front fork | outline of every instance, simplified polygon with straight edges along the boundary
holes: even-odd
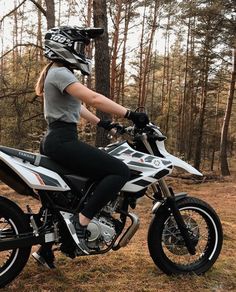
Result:
[[[174,194],[172,189],[168,187],[164,179],[160,179],[159,182],[159,186],[161,190],[162,193],[166,199],[166,204],[167,206],[170,210],[173,215],[179,229],[184,240],[186,246],[190,254],[193,255],[196,253],[195,245],[193,241],[194,240],[191,240],[190,234],[182,216],[176,203],[176,198]],[[154,191],[157,191],[157,186],[153,186]],[[158,201],[157,204],[159,203]]]

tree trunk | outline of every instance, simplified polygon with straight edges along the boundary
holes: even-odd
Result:
[[[125,71],[126,53],[126,49],[128,33],[129,26],[131,15],[131,6],[132,2],[130,0],[127,4],[126,2],[125,13],[125,18],[124,33],[123,46],[121,63],[119,88],[118,91],[118,103],[120,100],[120,95],[121,97],[122,106],[124,104],[125,90]]]
[[[88,0],[87,9],[87,21],[86,23],[87,27],[91,27],[92,19],[92,8],[93,2],[92,0]],[[93,43],[92,41],[88,47],[87,45],[86,54],[90,59],[92,59]],[[86,83],[88,88],[92,88],[92,76],[90,75],[91,76],[87,76],[87,78]]]
[[[167,84],[167,77],[168,65],[167,63],[169,55],[169,30],[170,16],[168,16],[167,24],[165,33],[164,48],[163,65],[163,74],[162,78],[161,95],[161,113],[164,114],[165,110],[164,111],[165,99],[167,92],[166,93]],[[167,51],[168,49],[168,53]]]
[[[220,160],[221,172],[223,176],[231,175],[230,174],[230,173],[227,160],[227,137],[229,125],[232,109],[233,99],[235,90],[236,74],[236,48],[235,46],[233,50],[232,65],[232,69],[231,80],[230,85],[228,98],[225,115],[223,124],[222,129],[221,135],[220,154]]]
[[[144,32],[146,16],[147,0],[145,0],[144,5],[144,9],[142,23],[142,28],[140,44],[139,62],[139,85],[138,102],[138,107],[141,106],[142,93],[142,89],[143,71],[143,67],[144,43]]]
[[[43,47],[42,38],[42,15],[40,10],[38,8],[38,19],[37,36],[37,46],[42,47]],[[43,53],[42,49],[37,49],[37,55],[36,53],[37,62],[43,63]],[[38,2],[41,7],[42,4],[42,0],[39,0]]]
[[[181,145],[181,149],[185,154],[186,156],[187,147],[186,142],[188,136],[187,134],[188,124],[187,117],[189,113],[188,112],[186,109],[188,105],[188,85],[189,87],[188,81],[189,69],[188,71],[189,65],[189,53],[190,33],[190,27],[191,19],[189,16],[188,25],[187,35],[186,46],[186,55],[184,73],[184,86],[182,103],[181,122],[180,129],[181,136],[180,141]]]
[[[203,138],[204,124],[206,108],[207,98],[208,84],[209,64],[209,52],[208,50],[206,54],[205,66],[203,74],[204,75],[202,92],[202,96],[200,112],[198,129],[197,134],[196,145],[194,163],[194,167],[199,170],[200,168],[201,160],[202,146]]]
[[[112,48],[111,63],[111,87],[110,85],[111,93],[111,99],[114,99],[115,101],[115,94],[117,94],[116,89],[115,83],[117,80],[117,58],[119,49],[118,46],[119,37],[120,31],[120,27],[122,2],[121,0],[117,0],[115,4],[115,9],[116,11],[114,23],[115,28],[114,32]]]
[[[143,75],[141,95],[141,101],[140,105],[144,108],[145,104],[147,96],[147,81],[149,69],[151,53],[153,42],[154,37],[157,27],[157,15],[159,6],[159,2],[157,1],[156,0],[153,13],[153,17],[152,26],[149,38],[149,42],[148,46],[146,50],[144,65]]]
[[[169,124],[170,115],[171,109],[170,111],[171,107],[171,96],[172,88],[172,84],[174,73],[174,58],[172,59],[171,70],[169,83],[168,94],[168,99],[167,103],[168,101],[166,116],[165,130],[165,134],[168,138]]]
[[[95,39],[95,85],[96,91],[108,97],[110,93],[110,63],[108,41],[107,16],[107,11],[106,0],[93,0],[94,24],[95,27],[101,27],[105,29],[103,35]],[[103,129],[98,128],[96,136],[96,146],[103,146],[109,142],[105,134]],[[110,116],[97,110],[97,116],[103,119]]]
[[[46,5],[47,9],[46,13],[47,25],[47,29],[49,29],[53,27],[55,27],[55,5],[54,0],[45,0]]]

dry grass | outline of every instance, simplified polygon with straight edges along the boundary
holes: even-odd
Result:
[[[72,260],[56,252],[56,258],[57,270],[49,271],[37,266],[33,259],[30,259],[27,265],[21,274],[8,288],[2,289],[2,291],[39,291],[43,292],[54,291],[113,292],[118,291],[129,292],[127,291],[143,292],[166,291],[236,291],[236,263],[235,259],[236,241],[236,181],[234,176],[226,181],[215,182],[191,185],[175,179],[171,183],[176,191],[186,191],[192,195],[203,199],[212,205],[220,216],[224,230],[224,243],[221,255],[211,270],[203,276],[193,276],[169,277],[156,268],[149,255],[146,239],[148,226],[151,219],[151,202],[146,198],[141,199],[138,206],[134,212],[140,216],[141,222],[140,228],[128,246],[116,252],[111,252],[104,255],[88,257],[82,257]],[[30,198],[25,198],[17,195],[5,187],[1,185],[1,193],[15,200],[22,206],[28,203],[36,209],[35,201]]]

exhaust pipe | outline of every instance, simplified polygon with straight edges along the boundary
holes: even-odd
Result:
[[[131,224],[119,241],[116,245],[114,245],[112,249],[115,250],[117,250],[127,245],[132,237],[133,237],[137,230],[138,230],[140,221],[139,220],[138,216],[132,213],[128,213],[127,216],[131,219],[132,223]]]

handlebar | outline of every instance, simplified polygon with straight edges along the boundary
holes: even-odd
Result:
[[[154,138],[159,141],[164,141],[167,137],[162,134],[159,127],[153,124],[154,123],[150,123],[143,128],[139,128],[135,125],[131,126],[124,126],[120,124],[114,124],[113,128],[111,131],[113,132],[111,136],[111,139],[113,135],[116,134],[122,135],[127,134],[133,138],[133,139],[136,138],[136,139],[141,138],[145,133],[148,137],[153,138]]]

